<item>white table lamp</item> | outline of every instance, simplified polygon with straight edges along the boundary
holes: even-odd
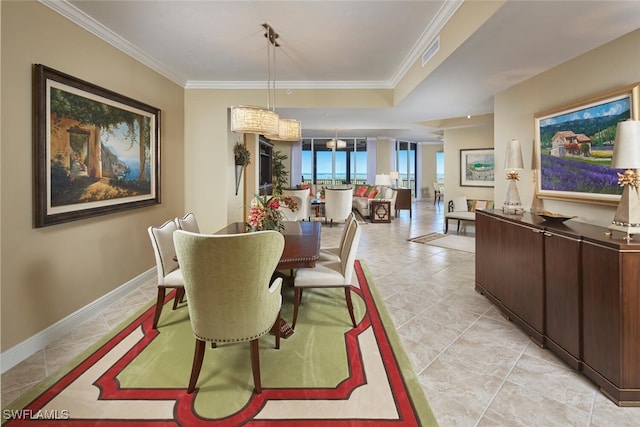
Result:
[[[516,183],[519,179],[518,170],[524,170],[524,165],[521,147],[519,140],[512,139],[507,145],[505,165],[505,170],[509,171],[506,178],[510,181],[505,201],[503,207],[503,212],[510,213],[519,213],[523,212],[518,189]]]
[[[608,229],[625,232],[627,241],[631,240],[631,235],[640,233],[640,137],[640,121],[634,120],[629,120],[618,123],[611,167],[618,169],[627,169],[623,174],[618,173],[618,184],[624,188],[615,216]]]
[[[378,186],[386,186],[391,187],[392,185],[392,180],[390,175],[383,174],[379,174],[375,176],[375,185]]]

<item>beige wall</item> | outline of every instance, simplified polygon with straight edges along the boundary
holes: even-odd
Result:
[[[626,86],[640,81],[640,58],[638,47],[640,43],[640,29],[636,31],[541,74],[497,95],[494,108],[495,120],[495,133],[496,165],[504,164],[506,143],[514,137],[522,142],[524,162],[528,169],[522,172],[518,186],[523,206],[528,209],[532,204],[535,185],[533,172],[530,167],[533,158],[534,124],[534,117],[536,113],[559,107]],[[592,204],[561,201],[544,200],[541,208],[552,212],[578,216],[581,221],[608,226],[615,215],[615,207],[599,206]],[[495,189],[497,201],[503,202],[507,189],[507,182],[503,179],[497,179]]]
[[[444,144],[422,144],[421,147],[422,171],[420,185],[418,189],[418,193],[422,199],[433,198],[434,195],[432,182],[437,181],[437,174],[436,153],[444,151]]]
[[[265,105],[265,90],[186,89],[185,94],[185,167],[187,172],[185,176],[185,209],[195,213],[203,231],[213,231],[226,226],[229,222],[244,221],[244,208],[256,191],[255,170],[256,162],[252,161],[243,174],[243,183],[237,196],[235,192],[235,172],[232,149],[235,141],[242,140],[242,135],[229,132],[228,109],[234,105]],[[392,90],[295,90],[288,96],[285,91],[277,91],[278,107],[287,108],[297,107],[306,108],[389,107],[392,101]],[[291,160],[289,143],[276,142],[274,149],[282,151]],[[258,142],[255,137],[247,135],[252,147]]]
[[[492,123],[485,123],[485,124],[473,127],[450,129],[444,131],[444,139],[445,173],[444,183],[445,185],[445,203],[457,196],[465,196],[470,199],[494,200],[494,192],[493,188],[460,186],[460,149],[482,149],[493,148],[494,135]],[[501,163],[496,159],[496,181],[500,180],[501,174],[499,166]]]
[[[146,229],[151,224],[158,224],[183,213],[184,165],[183,155],[184,115],[183,89],[176,85],[42,5],[34,1],[8,2],[1,2],[2,105],[1,186],[1,214],[3,223],[1,239],[2,351],[9,349],[151,268],[155,265]],[[32,227],[32,159],[31,68],[34,63],[42,64],[161,109],[162,167],[162,205],[37,229]]]

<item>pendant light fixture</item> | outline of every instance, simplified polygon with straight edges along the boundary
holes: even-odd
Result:
[[[331,139],[326,143],[326,147],[330,149],[342,149],[346,148],[346,141],[338,139],[338,132],[336,128],[336,134],[335,139]]]
[[[233,132],[243,133],[262,134],[262,135],[279,133],[279,117],[277,113],[270,108],[270,101],[271,57],[270,50],[272,33],[275,34],[268,24],[262,24],[268,32],[264,34],[267,39],[268,74],[267,79],[267,108],[256,106],[237,106],[231,107],[230,127]],[[277,33],[273,39],[277,38]]]
[[[271,53],[273,60],[269,59],[269,67],[270,73],[269,77],[270,85],[270,96],[269,103],[275,113],[276,81],[276,51],[280,46],[277,40],[279,36],[270,25],[265,23],[263,26],[266,31],[265,36],[268,41],[268,49]],[[279,118],[278,130],[265,135],[269,140],[284,141],[299,141],[301,138],[301,125],[299,121],[292,119],[285,119]],[[272,62],[273,67],[270,66]]]

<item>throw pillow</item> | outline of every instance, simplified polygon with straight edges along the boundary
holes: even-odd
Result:
[[[478,210],[486,209],[488,204],[486,200],[476,200],[474,203],[473,209],[472,209],[473,211]]]
[[[393,192],[394,192],[393,188],[389,187],[386,187],[385,193],[383,197],[385,199],[389,199],[389,200],[393,199]]]
[[[367,185],[367,190],[365,194],[365,197],[370,198],[374,198],[371,196],[371,192],[375,190],[377,191],[377,187],[374,185],[369,185],[368,187]]]
[[[312,185],[308,184],[301,184],[300,187],[302,189],[309,189],[311,197],[312,195],[313,197],[313,189]]]
[[[453,198],[453,211],[456,212],[465,212],[469,210],[468,207],[467,200],[466,196],[457,196]]]
[[[365,195],[368,189],[368,186],[364,185],[357,185],[354,193],[354,197],[365,197]]]
[[[376,189],[375,189],[371,191],[368,196],[369,199],[379,198],[380,197],[376,197],[380,192]]]

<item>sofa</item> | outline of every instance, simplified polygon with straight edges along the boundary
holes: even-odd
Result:
[[[362,217],[368,218],[370,215],[371,200],[389,201],[390,203],[391,210],[390,214],[392,218],[395,216],[395,203],[397,196],[397,192],[391,187],[377,185],[355,185],[354,190],[352,204],[352,208],[358,211]]]

